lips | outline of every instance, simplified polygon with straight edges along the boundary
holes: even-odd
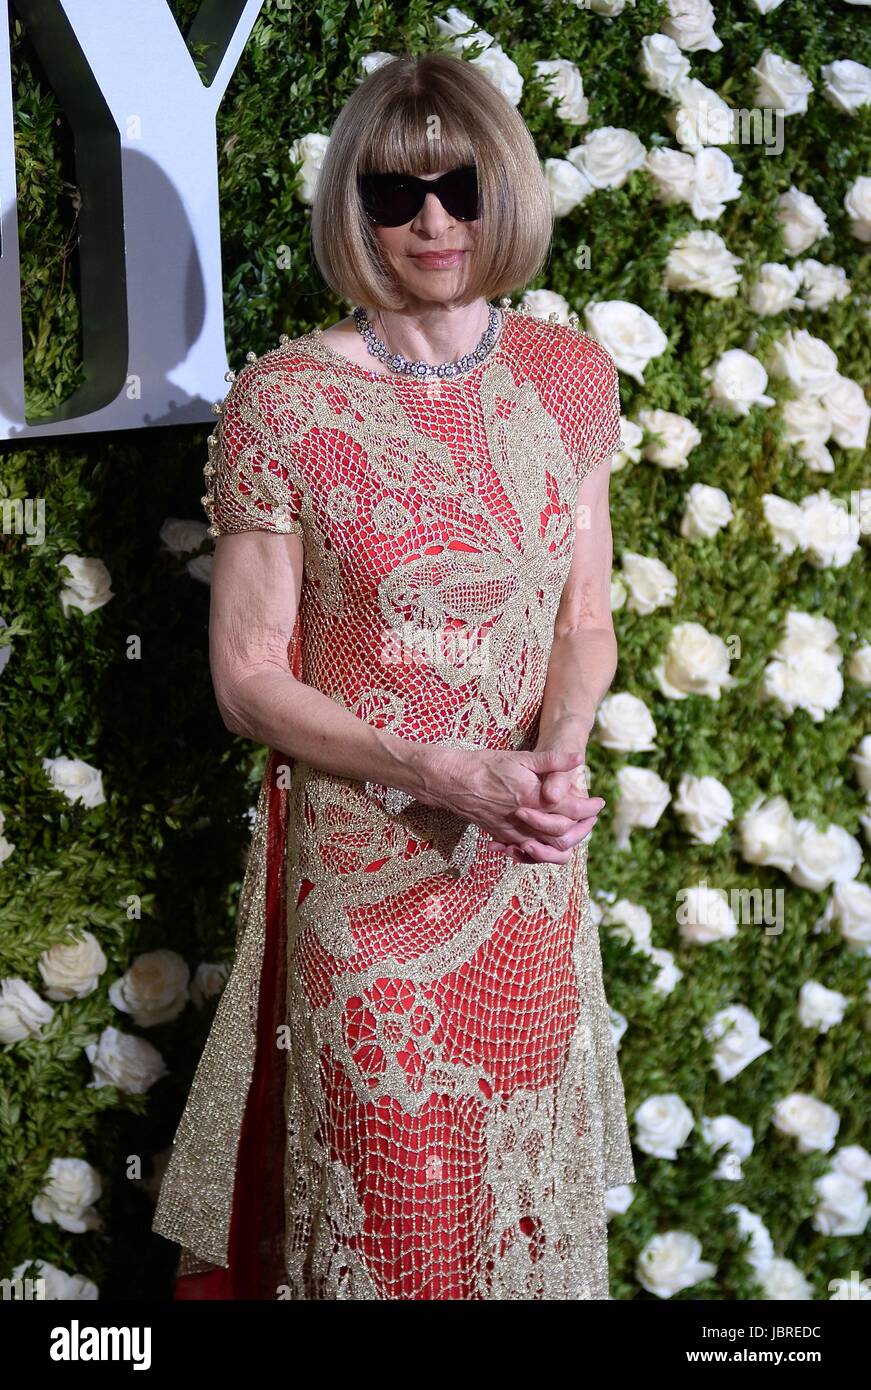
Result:
[[[436,268],[452,266],[459,263],[465,253],[462,249],[451,249],[441,252],[420,253],[413,257],[419,264]]]

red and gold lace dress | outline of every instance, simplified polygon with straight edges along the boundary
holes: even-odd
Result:
[[[182,1246],[175,1297],[309,1300],[608,1299],[606,1188],[635,1181],[620,1073],[610,1032],[598,938],[589,910],[585,839],[567,865],[516,863],[488,847],[487,833],[394,788],[338,777],[271,749],[242,887],[234,962],[176,1134],[153,1227]],[[210,442],[205,503],[213,535],[252,529],[299,535],[305,547],[304,580],[288,668],[363,720],[418,743],[497,749],[534,748],[556,611],[572,558],[576,494],[582,477],[619,448],[619,383],[613,357],[588,334],[504,306],[495,350],[465,376],[436,384],[374,374],[329,346],[317,329],[249,360],[232,384]]]

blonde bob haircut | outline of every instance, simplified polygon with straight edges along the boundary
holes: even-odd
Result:
[[[551,199],[533,138],[519,113],[474,64],[451,54],[431,53],[420,56],[402,55],[374,70],[347,100],[334,123],[318,178],[311,216],[312,251],[325,282],[348,303],[370,309],[403,310],[406,300],[363,211],[357,184],[358,174],[390,172],[430,175],[474,162],[477,167],[480,215],[477,241],[460,297],[465,304],[481,296],[490,301],[529,284],[547,260],[553,228]]]

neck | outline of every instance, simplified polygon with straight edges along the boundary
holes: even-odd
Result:
[[[375,332],[393,352],[400,353],[410,360],[420,360],[435,364],[457,360],[477,347],[488,323],[490,306],[482,297],[469,304],[459,305],[430,304],[407,311],[366,311]]]

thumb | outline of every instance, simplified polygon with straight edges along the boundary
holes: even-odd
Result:
[[[554,749],[534,750],[529,755],[532,760],[532,767],[535,772],[543,775],[552,772],[560,772],[573,770],[585,761],[585,753]]]

